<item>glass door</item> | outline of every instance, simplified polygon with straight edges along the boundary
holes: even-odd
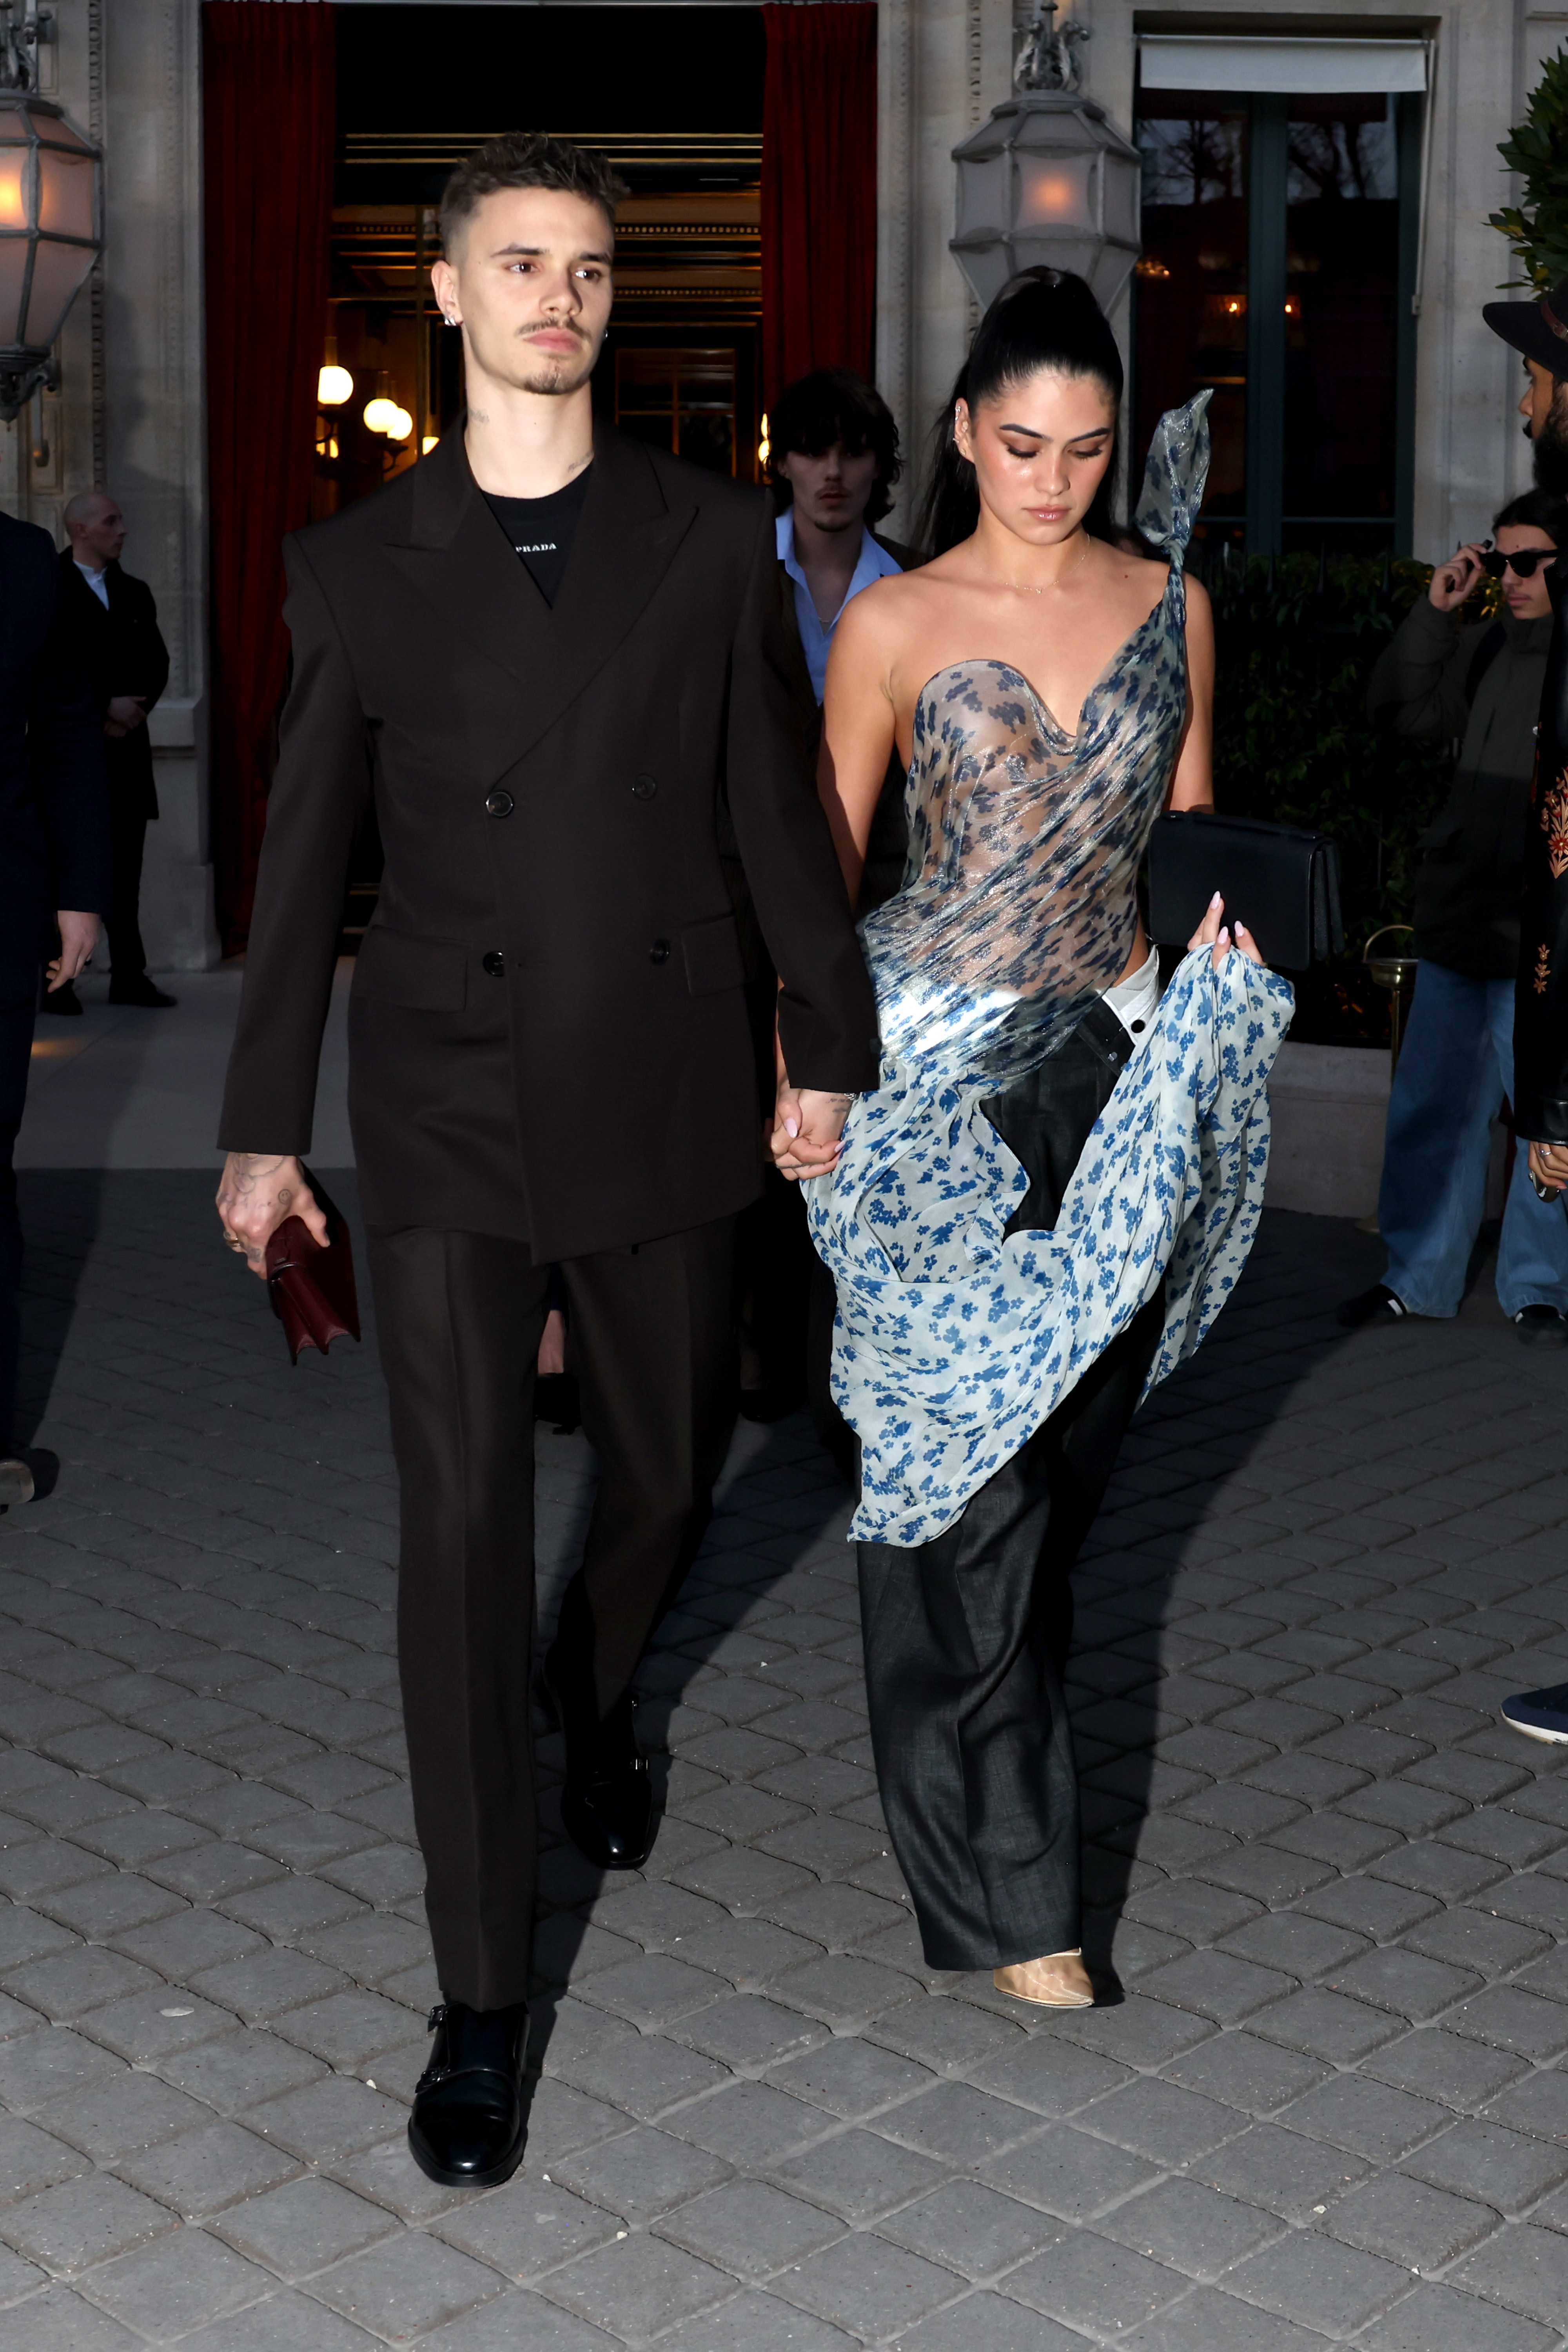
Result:
[[[1137,451],[1145,449],[1160,412],[1209,386],[1214,457],[1200,536],[1237,541],[1249,551],[1408,552],[1413,449],[1414,287],[1420,102],[1416,97],[1209,93],[1146,91],[1138,120],[1143,163],[1143,256],[1137,267],[1134,337]]]

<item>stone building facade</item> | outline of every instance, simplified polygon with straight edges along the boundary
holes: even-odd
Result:
[[[143,919],[155,968],[203,968],[217,956],[207,860],[203,719],[205,590],[199,0],[52,0],[53,25],[41,50],[41,83],[106,150],[108,247],[102,268],[68,318],[59,346],[60,384],[0,434],[0,505],[56,530],[66,498],[99,481],[114,488],[130,522],[129,565],[153,582],[173,658],[171,687],[153,720],[163,819],[150,838]],[[1074,12],[1093,32],[1085,55],[1087,89],[1124,132],[1133,125],[1140,40],[1180,32],[1423,41],[1428,61],[1420,194],[1423,253],[1415,347],[1409,551],[1430,560],[1483,527],[1498,499],[1528,480],[1528,454],[1512,415],[1517,362],[1482,327],[1479,310],[1506,273],[1506,250],[1485,217],[1508,197],[1496,144],[1519,114],[1542,58],[1568,40],[1568,10],[1520,0],[1437,0],[1423,16],[1379,16],[1363,0],[1324,0],[1309,14],[1226,1],[1136,9],[1130,0],[1078,0]],[[915,440],[945,399],[975,308],[947,243],[953,231],[953,149],[1008,92],[1020,22],[1033,11],[1010,0],[879,0],[878,353],[879,383]],[[687,38],[704,0],[685,0]]]

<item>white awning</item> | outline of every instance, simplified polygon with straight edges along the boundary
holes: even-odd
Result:
[[[1333,94],[1423,92],[1427,87],[1427,43],[1413,38],[1300,37],[1226,35],[1145,34],[1138,36],[1142,83],[1148,89]]]

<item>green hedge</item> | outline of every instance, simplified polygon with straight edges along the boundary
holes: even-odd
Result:
[[[1312,826],[1333,835],[1341,849],[1347,957],[1357,958],[1368,936],[1384,923],[1409,919],[1419,835],[1441,805],[1452,775],[1452,746],[1410,740],[1372,727],[1366,714],[1366,687],[1373,663],[1406,611],[1427,588],[1431,566],[1352,557],[1323,562],[1310,554],[1226,560],[1200,555],[1194,568],[1214,599],[1217,657],[1215,766],[1217,805],[1224,811]]]

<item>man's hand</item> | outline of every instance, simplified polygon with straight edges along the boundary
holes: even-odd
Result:
[[[46,966],[48,992],[52,992],[74,980],[89,961],[101,932],[101,919],[96,912],[59,909],[56,918],[61,940],[61,953]]]
[[[216,1202],[228,1247],[244,1256],[250,1272],[266,1279],[266,1243],[289,1215],[301,1216],[313,1238],[323,1247],[330,1245],[326,1218],[305,1180],[300,1161],[293,1156],[231,1152],[226,1158]]]
[[[116,740],[123,738],[137,727],[145,723],[147,713],[142,702],[135,697],[122,696],[110,698],[104,729],[105,734]]]
[[[1448,562],[1436,568],[1427,592],[1430,603],[1440,612],[1452,612],[1463,605],[1482,575],[1480,559],[1483,550],[1479,543],[1468,543],[1461,546]]]
[[[778,1171],[794,1181],[828,1172],[839,1158],[841,1131],[855,1097],[851,1095],[793,1087],[786,1076],[780,1078],[776,1098],[774,1124],[770,1145]]]

